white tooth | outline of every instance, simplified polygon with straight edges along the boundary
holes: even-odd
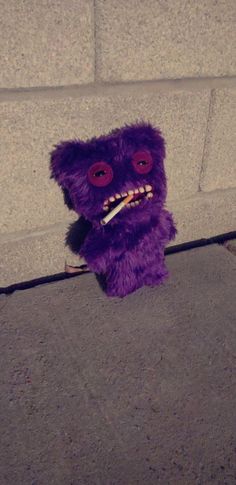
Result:
[[[127,192],[125,192],[121,193],[122,198],[123,197],[126,197],[128,195]]]
[[[139,189],[135,189],[134,192],[136,194],[140,193],[139,192]]]
[[[135,207],[135,202],[132,202],[130,203],[131,207]]]
[[[115,194],[115,198],[118,199],[122,198],[121,197],[121,195],[119,194]]]
[[[139,190],[140,193],[144,193],[145,191],[144,187],[140,187]]]
[[[139,205],[140,201],[136,201],[134,202],[136,206]]]
[[[115,197],[114,196],[110,196],[109,199],[110,202],[114,202],[115,201]]]
[[[103,209],[104,211],[108,211],[109,210],[108,206],[104,206]]]
[[[153,193],[151,192],[147,193],[147,197],[146,195],[147,198],[152,198],[153,197]]]
[[[150,192],[152,190],[152,186],[150,185],[145,185],[145,188],[146,192]]]
[[[132,190],[128,190],[128,195],[133,195],[134,193],[134,191]]]

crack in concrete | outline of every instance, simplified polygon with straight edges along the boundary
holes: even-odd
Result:
[[[212,89],[210,93],[209,106],[207,120],[205,137],[203,147],[203,151],[201,165],[199,176],[198,192],[202,192],[202,185],[205,175],[207,168],[207,154],[209,138],[209,134],[211,131],[211,125],[213,108],[215,100],[215,89]]]

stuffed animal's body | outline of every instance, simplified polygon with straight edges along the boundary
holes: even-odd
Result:
[[[59,144],[52,153],[51,164],[52,175],[63,189],[67,204],[92,224],[78,252],[87,262],[89,268],[105,280],[105,291],[110,296],[123,297],[144,285],[159,285],[167,275],[164,257],[164,250],[167,243],[175,237],[176,231],[172,216],[164,207],[166,196],[166,178],[164,168],[165,146],[160,132],[149,124],[142,123],[115,130],[108,135],[88,141],[70,141]],[[132,201],[104,226],[100,221],[129,194],[133,195]]]

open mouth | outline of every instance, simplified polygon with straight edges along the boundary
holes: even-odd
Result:
[[[109,198],[105,200],[103,206],[103,210],[107,212],[113,209],[124,199],[129,195],[132,195],[133,197],[132,201],[128,203],[126,207],[132,208],[137,206],[145,199],[150,200],[153,196],[153,187],[150,185],[146,185],[136,189],[128,190],[127,192],[117,193],[113,196],[110,196]]]

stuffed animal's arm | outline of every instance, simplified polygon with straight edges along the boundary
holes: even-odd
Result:
[[[177,235],[177,230],[174,222],[172,213],[166,210],[164,210],[164,215],[166,219],[166,223],[168,230],[168,239],[169,241],[175,239],[176,233]]]
[[[173,218],[172,214],[168,211],[164,208],[160,215],[154,231],[158,241],[162,241],[165,246],[167,243],[175,238],[177,232]]]
[[[96,273],[102,273],[106,272],[109,260],[110,247],[109,242],[109,238],[103,227],[95,229],[91,229],[86,238],[80,250],[80,254],[86,261],[90,270]]]

